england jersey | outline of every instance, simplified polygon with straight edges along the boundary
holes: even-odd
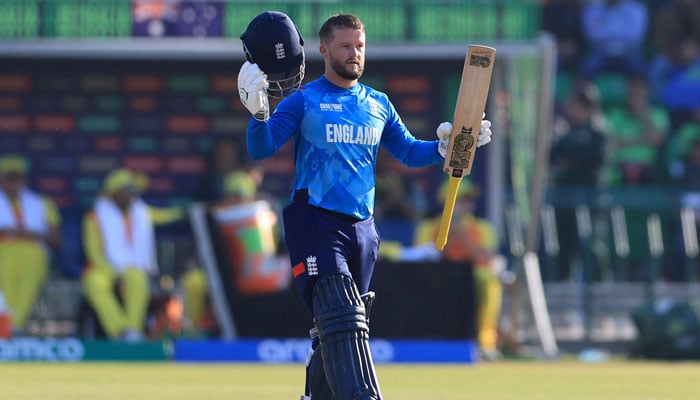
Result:
[[[359,83],[348,89],[335,86],[325,76],[304,85],[296,92],[279,103],[268,121],[262,122],[251,118],[247,131],[247,145],[250,156],[254,159],[262,159],[270,156],[291,138],[293,142],[295,167],[294,190],[308,190],[308,204],[361,219],[365,219],[373,215],[375,190],[375,164],[380,144],[401,163],[411,167],[420,167],[434,164],[444,161],[437,151],[437,141],[425,141],[416,139],[407,129],[386,94]]]

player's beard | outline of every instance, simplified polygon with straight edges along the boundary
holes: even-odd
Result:
[[[362,62],[358,61],[359,70],[350,70],[346,69],[346,65],[347,61],[342,62],[335,58],[331,58],[331,67],[336,74],[340,77],[344,79],[351,80],[356,80],[360,78],[364,70],[364,66]]]

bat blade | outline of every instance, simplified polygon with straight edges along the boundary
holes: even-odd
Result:
[[[491,47],[479,45],[469,45],[463,69],[453,120],[453,128],[442,170],[450,176],[448,190],[436,242],[436,248],[441,251],[446,244],[459,186],[463,177],[471,173],[480,126],[488,95],[496,50]]]

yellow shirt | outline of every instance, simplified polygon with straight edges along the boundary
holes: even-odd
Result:
[[[497,250],[498,244],[498,239],[496,231],[488,220],[470,215],[464,215],[453,223],[458,225],[460,235],[450,234],[454,236],[460,236],[469,240],[484,249],[492,252]],[[439,218],[420,222],[416,229],[414,245],[418,245],[430,243],[435,241],[437,237],[440,220]],[[472,257],[468,250],[461,244],[459,238],[452,237],[446,245],[443,251],[444,258],[450,261],[472,261]]]

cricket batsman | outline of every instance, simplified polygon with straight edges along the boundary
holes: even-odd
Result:
[[[374,295],[369,288],[379,248],[379,237],[373,218],[375,186],[375,166],[379,145],[384,146],[391,155],[409,167],[422,167],[442,163],[452,127],[442,124],[435,141],[418,140],[407,129],[387,95],[359,82],[364,70],[365,56],[365,25],[356,17],[349,14],[332,15],[319,30],[320,50],[325,67],[323,76],[301,86],[305,70],[304,41],[292,20],[280,12],[264,12],[253,19],[241,37],[247,60],[238,73],[239,99],[252,115],[246,133],[247,149],[253,159],[269,158],[288,141],[292,139],[295,168],[294,186],[290,204],[283,211],[285,238],[298,293],[313,318],[312,349],[306,366],[306,390],[301,400],[378,400],[382,397],[369,345],[369,311]],[[483,119],[477,145],[490,142],[490,122]],[[282,99],[271,114],[268,96]]]

